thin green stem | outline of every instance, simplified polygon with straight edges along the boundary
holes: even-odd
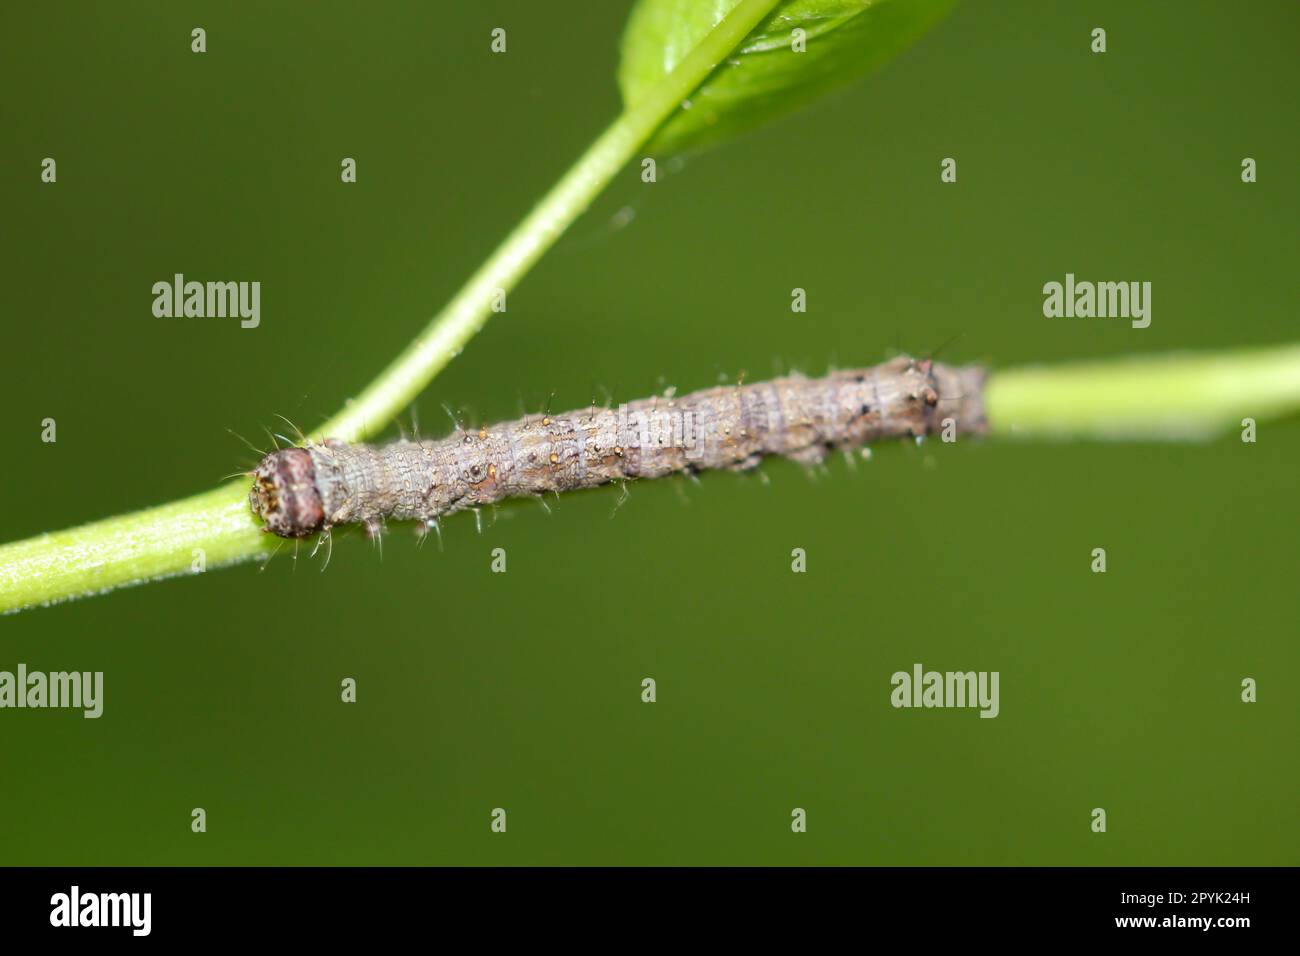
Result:
[[[1258,422],[1300,410],[1300,344],[1252,350],[1188,355],[1165,355],[1002,371],[990,377],[985,394],[986,408],[994,436],[1024,438],[1155,440],[1192,440],[1210,438],[1251,418]]]
[[[489,318],[494,299],[511,289],[626,164],[658,128],[707,77],[776,6],[780,0],[742,0],[646,98],[625,112],[604,132],[419,335],[354,401],[309,436],[312,440],[331,437],[353,442],[375,434],[393,420],[465,346]]]
[[[283,540],[264,534],[248,507],[248,483],[238,482],[158,507],[0,546],[0,612],[47,604],[176,575],[194,573],[271,553]]]

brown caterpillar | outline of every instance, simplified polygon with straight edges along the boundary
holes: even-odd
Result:
[[[268,453],[256,468],[249,502],[269,532],[296,539],[346,523],[359,523],[375,535],[386,519],[423,521],[432,527],[441,516],[515,497],[595,487],[608,482],[714,469],[745,470],[756,466],[765,455],[782,455],[806,464],[818,464],[834,449],[851,449],[876,440],[929,435],[950,424],[963,435],[986,431],[982,394],[984,371],[978,367],[955,368],[903,356],[875,367],[837,372],[818,379],[791,376],[760,383],[717,387],[674,398],[672,393],[611,408],[523,418],[472,431],[460,430],[441,440],[399,441],[380,446],[328,441]]]

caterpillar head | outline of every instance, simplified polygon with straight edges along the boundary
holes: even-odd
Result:
[[[250,508],[264,521],[264,530],[288,538],[306,537],[321,529],[324,522],[323,504],[315,482],[315,469],[310,451],[302,448],[287,448],[266,455],[253,472],[254,481],[249,494]]]

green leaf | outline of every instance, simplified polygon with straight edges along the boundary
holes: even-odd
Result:
[[[759,26],[658,131],[650,146],[652,152],[668,153],[711,143],[790,111],[826,91],[847,84],[904,49],[940,18],[956,0],[786,0]],[[618,80],[626,106],[635,107],[740,0],[637,0],[623,37]],[[804,30],[805,52],[794,51],[795,29]]]

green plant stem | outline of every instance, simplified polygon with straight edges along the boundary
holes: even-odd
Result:
[[[744,0],[705,37],[685,59],[634,108],[627,110],[602,134],[421,333],[354,401],[309,436],[313,441],[331,437],[353,442],[375,434],[389,424],[465,346],[489,319],[494,296],[509,291],[576,218],[582,214],[613,177],[677,108],[773,9],[781,0]]]
[[[1258,422],[1300,410],[1300,344],[1259,349],[1207,354],[1164,355],[1001,371],[990,377],[985,393],[986,408],[993,433],[997,437],[1048,439],[1202,440],[1241,425],[1245,417]]]
[[[282,540],[263,533],[248,506],[248,483],[240,482],[161,506],[0,546],[0,613],[30,606],[50,604],[123,586],[214,568],[271,553]]]

